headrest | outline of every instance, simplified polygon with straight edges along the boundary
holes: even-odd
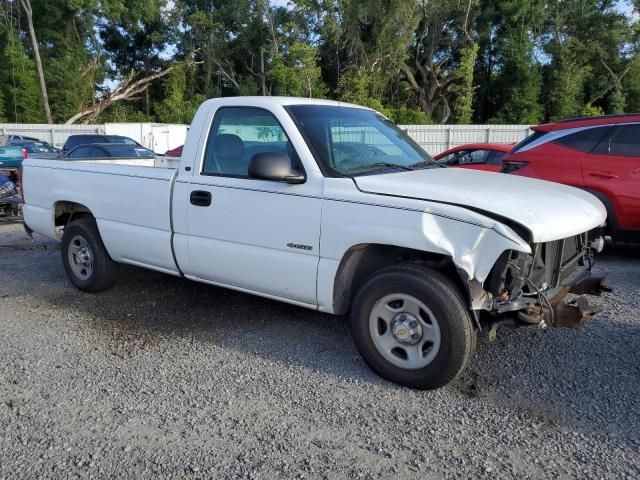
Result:
[[[244,155],[244,144],[240,137],[234,134],[219,134],[214,139],[214,153],[217,158],[242,158]]]

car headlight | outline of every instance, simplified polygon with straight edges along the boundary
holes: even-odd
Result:
[[[0,186],[0,198],[9,197],[14,195],[18,192],[13,182],[9,181]]]

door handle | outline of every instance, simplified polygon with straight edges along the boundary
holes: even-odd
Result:
[[[212,196],[210,192],[198,190],[195,190],[190,193],[190,203],[196,206],[201,206],[203,207],[210,206],[212,201]]]
[[[608,179],[613,179],[618,178],[618,176],[614,174],[609,172],[594,171],[592,172],[588,172],[588,175],[599,178]]]

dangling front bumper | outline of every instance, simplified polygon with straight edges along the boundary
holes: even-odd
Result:
[[[612,287],[605,277],[593,277],[589,276],[574,284],[562,287],[553,297],[547,299],[540,304],[531,305],[517,312],[518,319],[526,323],[544,326],[572,328],[577,328],[594,315],[603,311],[600,306],[591,305],[585,295],[599,295],[603,292],[612,292]],[[564,300],[567,294],[581,295],[567,302]]]
[[[604,277],[591,277],[591,268],[595,252],[601,249],[584,234],[557,241],[535,245],[531,255],[511,251],[505,253],[496,265],[487,283],[493,294],[494,301],[491,312],[503,318],[515,316],[521,323],[538,325],[542,327],[550,326],[575,328],[600,311],[600,307],[591,305],[585,295],[599,295],[604,291],[611,291],[611,286]],[[569,294],[580,295],[566,302],[565,297]]]

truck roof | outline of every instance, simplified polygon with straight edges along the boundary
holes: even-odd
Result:
[[[271,96],[238,96],[234,97],[220,97],[207,100],[205,103],[221,104],[235,106],[278,106],[301,105],[312,105],[335,106],[373,110],[367,107],[339,101],[318,99],[299,97]]]

